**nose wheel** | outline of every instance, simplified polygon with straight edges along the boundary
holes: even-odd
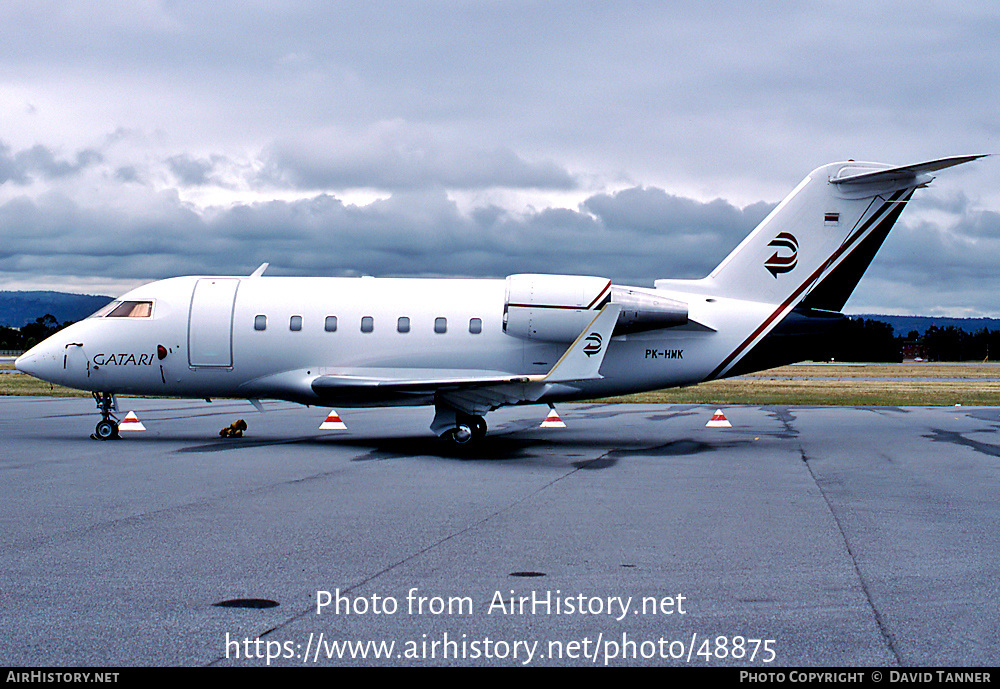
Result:
[[[112,412],[118,411],[117,401],[114,395],[110,393],[98,393],[94,392],[93,396],[102,415],[102,420],[98,422],[95,428],[95,432],[92,438],[103,440],[116,439],[120,438],[119,429],[119,421]]]
[[[111,420],[102,420],[96,424],[95,435],[97,439],[104,440],[120,438],[118,424]]]

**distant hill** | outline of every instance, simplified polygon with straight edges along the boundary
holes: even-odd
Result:
[[[113,297],[103,296],[71,294],[52,291],[0,291],[0,326],[21,327],[47,314],[51,314],[60,322],[81,320],[111,301]]]
[[[985,328],[991,331],[1000,331],[1000,319],[986,318],[962,318],[911,316],[898,316],[878,314],[857,314],[850,317],[859,317],[881,321],[888,323],[892,326],[894,335],[906,337],[910,331],[916,331],[922,336],[932,325],[941,328],[952,326],[973,334]]]

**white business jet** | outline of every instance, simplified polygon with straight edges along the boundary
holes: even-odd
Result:
[[[118,436],[116,395],[246,398],[261,410],[261,397],[343,407],[435,405],[432,430],[459,445],[480,440],[486,433],[485,413],[505,405],[557,402],[690,385],[804,359],[797,335],[819,335],[844,316],[839,313],[913,193],[934,179],[930,173],[982,157],[956,156],[903,167],[850,161],[825,165],[810,173],[709,276],[695,280],[656,280],[654,288],[620,286],[603,277],[519,273],[503,279],[300,278],[263,276],[267,263],[247,277],[189,276],[157,281],[132,290],[88,318],[57,333],[16,359],[16,369],[47,381],[93,392],[102,416],[94,434],[101,440]]]

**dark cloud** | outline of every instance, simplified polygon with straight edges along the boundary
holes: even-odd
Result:
[[[703,204],[647,189],[588,199],[579,210],[551,208],[516,215],[493,205],[464,214],[442,189],[404,191],[364,206],[351,205],[325,194],[302,200],[238,205],[206,214],[195,212],[170,193],[159,194],[142,213],[82,207],[62,195],[49,195],[38,200],[16,199],[0,206],[0,224],[16,229],[0,254],[0,271],[16,273],[45,265],[47,271],[79,275],[90,265],[109,278],[156,278],[196,272],[242,273],[262,262],[271,262],[275,272],[296,275],[449,275],[501,277],[514,272],[590,273],[646,284],[657,277],[699,277],[707,273],[748,230],[746,214],[720,201]],[[630,212],[629,199],[670,198],[664,207],[639,203]],[[683,205],[688,215],[684,223],[671,216],[670,209]],[[699,236],[695,227],[700,218],[708,222]]]
[[[704,235],[709,232],[718,240],[741,239],[762,220],[772,208],[772,204],[760,203],[741,209],[721,199],[705,203],[669,194],[661,189],[636,187],[609,194],[595,195],[584,202],[582,207],[598,216],[609,229],[621,229],[647,231],[653,233],[669,231],[678,235]]]
[[[968,212],[956,226],[956,233],[970,237],[992,239],[1000,239],[1000,212],[987,210]]]
[[[0,183],[11,182],[21,185],[30,184],[35,177],[46,179],[56,179],[70,176],[103,161],[102,153],[92,149],[85,149],[77,152],[73,161],[57,159],[52,150],[39,144],[27,149],[12,153],[10,146],[0,140]]]
[[[997,214],[968,208],[962,215],[952,216],[936,222],[904,216],[895,226],[848,304],[849,310],[858,311],[852,304],[866,304],[882,313],[904,313],[938,315],[1000,315],[1000,304],[995,295],[1000,293],[1000,277],[995,258],[1000,252],[1000,234],[997,230]]]
[[[27,176],[27,172],[11,153],[10,147],[0,141],[0,184],[10,181],[22,185],[30,183],[31,179]]]
[[[117,168],[115,172],[115,179],[122,182],[142,183],[143,179],[139,172],[135,166],[128,165]]]
[[[209,159],[199,158],[186,154],[182,154],[168,157],[166,163],[173,175],[182,186],[201,186],[221,182],[216,173],[219,167],[227,162],[224,156],[218,155],[213,155]]]

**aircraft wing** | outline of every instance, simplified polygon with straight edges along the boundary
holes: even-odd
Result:
[[[475,387],[536,382],[545,377],[540,375],[530,376],[501,372],[464,370],[460,372],[432,369],[386,369],[358,368],[318,376],[312,382],[312,387],[318,394],[354,391],[361,393],[381,391],[385,392],[418,393],[460,387]]]
[[[605,306],[546,375],[526,375],[499,371],[473,370],[374,368],[361,367],[323,374],[312,380],[311,387],[316,394],[332,401],[360,404],[412,398],[415,404],[423,398],[434,397],[468,413],[482,413],[503,405],[538,400],[551,384],[567,384],[600,378],[599,369],[607,350],[621,307],[610,303]]]
[[[460,376],[451,371],[419,370],[410,371],[388,370],[382,375],[373,375],[373,371],[361,369],[357,371],[322,375],[312,381],[313,391],[333,404],[356,405],[398,403],[422,404],[442,400],[454,407],[468,413],[483,413],[502,406],[536,399],[544,392],[543,375],[528,376],[489,371],[462,371]]]

